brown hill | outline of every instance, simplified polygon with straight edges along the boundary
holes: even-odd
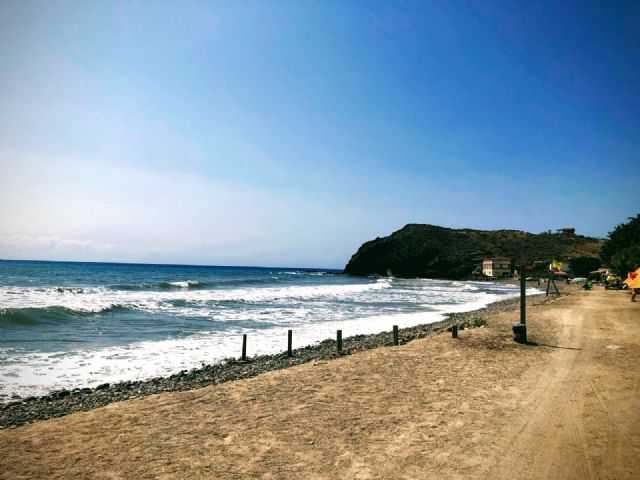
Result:
[[[494,257],[510,257],[514,264],[524,263],[529,264],[537,260],[548,261],[552,259],[565,260],[580,256],[597,256],[603,243],[600,239],[567,233],[550,233],[534,234],[522,231],[510,230],[487,231],[468,229],[452,229],[433,225],[417,224],[410,224],[386,237],[365,242],[352,257],[344,269],[345,273],[355,275],[377,274],[411,278],[417,277],[457,279],[469,277],[485,258]]]

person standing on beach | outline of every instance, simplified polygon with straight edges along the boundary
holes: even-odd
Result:
[[[637,290],[636,288],[632,288],[631,291],[631,301],[633,302],[637,301],[634,299],[636,298]]]

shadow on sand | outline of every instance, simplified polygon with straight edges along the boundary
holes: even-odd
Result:
[[[568,347],[556,345],[552,345],[530,341],[529,342],[525,343],[530,346],[538,346],[554,348],[562,349],[575,350],[583,350],[580,348],[572,347]]]

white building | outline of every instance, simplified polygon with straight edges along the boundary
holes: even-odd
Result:
[[[490,277],[509,277],[511,274],[511,260],[507,258],[501,257],[495,257],[497,258],[487,259],[483,260],[483,275]]]

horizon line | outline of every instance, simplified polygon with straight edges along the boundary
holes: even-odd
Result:
[[[56,260],[36,259],[16,259],[0,258],[0,262],[22,262],[45,263],[66,263],[89,264],[123,265],[144,266],[154,266],[185,267],[208,268],[214,267],[227,268],[245,268],[268,269],[276,269],[283,270],[288,269],[294,270],[337,271],[342,273],[343,269],[336,268],[316,267],[273,266],[241,265],[222,265],[200,264],[176,263],[158,263],[136,262],[99,261]]]

